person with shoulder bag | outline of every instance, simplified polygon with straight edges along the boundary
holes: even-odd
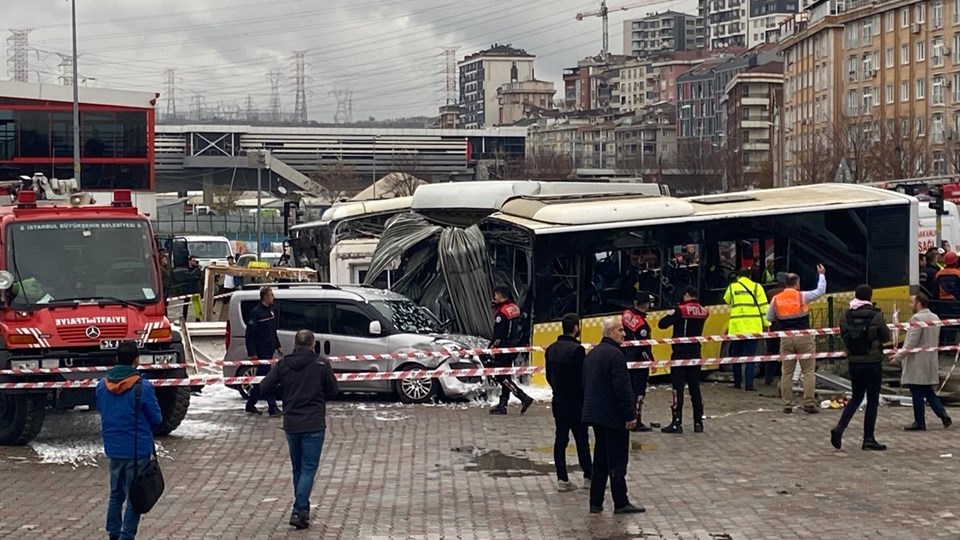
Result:
[[[106,529],[110,540],[133,540],[136,536],[141,515],[150,511],[162,492],[163,484],[155,456],[153,429],[161,424],[162,416],[153,385],[147,380],[141,378],[137,368],[140,353],[134,341],[123,341],[117,349],[117,363],[98,384],[95,390],[97,405],[100,412],[104,452],[109,459],[110,493],[106,521]]]
[[[836,427],[831,430],[831,443],[837,450],[841,448],[843,434],[865,397],[867,401],[864,420],[862,451],[882,451],[888,448],[875,439],[875,427],[877,418],[882,381],[883,346],[892,340],[892,334],[880,310],[876,308],[872,302],[872,288],[865,284],[855,288],[855,298],[850,302],[849,309],[845,310],[840,320],[840,332],[843,344],[848,356],[852,395],[851,399],[846,405]]]

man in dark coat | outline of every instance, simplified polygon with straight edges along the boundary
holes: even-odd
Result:
[[[643,506],[634,506],[629,502],[625,477],[629,458],[629,433],[636,425],[635,399],[621,346],[624,339],[624,330],[619,317],[609,317],[603,321],[603,339],[585,358],[583,371],[584,395],[583,422],[594,427],[595,441],[593,472],[590,493],[590,513],[600,513],[603,509],[604,494],[609,476],[615,515],[645,512]]]
[[[569,481],[566,465],[566,449],[569,443],[569,433],[573,432],[580,466],[584,475],[585,487],[590,487],[592,469],[587,427],[582,421],[583,397],[583,378],[582,374],[585,351],[579,340],[580,332],[580,318],[572,313],[564,316],[561,322],[563,333],[545,352],[546,378],[553,392],[552,407],[556,430],[554,452],[558,483],[558,491],[566,492],[577,488]]]
[[[274,296],[273,291],[269,286],[265,286],[260,289],[260,302],[251,310],[246,322],[245,339],[247,354],[250,360],[269,360],[273,358],[275,352],[283,353],[277,332],[277,318],[274,306]],[[261,396],[261,391],[259,385],[253,385],[248,398],[245,409],[248,414],[261,415],[256,406]],[[268,411],[269,416],[277,416],[281,414],[274,397],[267,397]],[[269,373],[271,366],[257,366],[256,376],[263,376]]]
[[[310,526],[309,520],[310,498],[325,438],[326,425],[325,416],[327,400],[335,396],[338,391],[336,379],[330,364],[314,352],[315,337],[312,331],[302,329],[296,333],[294,351],[282,359],[262,381],[262,391],[269,396],[279,392],[284,404],[285,413],[283,421],[283,428],[286,434],[292,465],[295,500],[289,524],[299,529],[304,529]]]

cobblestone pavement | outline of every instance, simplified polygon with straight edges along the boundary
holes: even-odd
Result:
[[[900,427],[911,420],[909,408],[882,408],[877,437],[891,447],[886,453],[863,453],[859,448],[860,413],[853,423],[841,453],[829,447],[828,431],[840,412],[784,415],[768,386],[751,395],[720,384],[707,384],[707,433],[673,436],[656,433],[633,435],[628,483],[632,501],[646,505],[646,515],[613,517],[609,494],[603,515],[588,514],[586,490],[557,494],[551,466],[553,426],[548,404],[542,401],[523,417],[514,405],[507,417],[491,417],[480,404],[405,406],[382,401],[344,401],[331,404],[328,435],[313,499],[314,528],[305,532],[292,531],[286,524],[291,498],[289,466],[280,421],[243,415],[241,401],[226,389],[206,389],[204,397],[195,397],[188,420],[175,435],[162,440],[162,462],[168,490],[156,509],[141,522],[141,538],[267,539],[334,538],[392,539],[581,538],[639,539],[960,538],[960,432],[943,430],[930,414],[931,432],[907,434]],[[96,457],[98,417],[90,412],[72,412],[53,416],[33,446],[0,449],[0,538],[105,539],[102,526],[109,478],[104,457]],[[666,420],[669,391],[663,386],[652,389],[647,410],[654,420]]]

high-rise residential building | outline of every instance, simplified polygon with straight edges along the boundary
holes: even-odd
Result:
[[[726,108],[726,119],[725,138],[722,142],[724,165],[732,188],[741,189],[749,186],[760,187],[773,187],[776,164],[774,151],[777,147],[776,112],[782,100],[783,74],[783,63],[776,61],[753,67],[735,75],[726,85],[723,98]]]
[[[630,61],[633,57],[622,55],[607,55],[606,59],[601,56],[589,57],[578,62],[576,67],[565,69],[563,73],[564,87],[564,111],[604,110],[609,109],[613,106],[613,91],[615,80],[619,75],[619,69],[625,62]]]
[[[764,43],[776,42],[779,36],[779,26],[788,16],[798,12],[800,0],[701,0],[700,9],[705,15],[707,44],[712,50],[733,46],[751,48]]]
[[[667,11],[660,13],[654,13],[641,18],[624,21],[623,37],[624,41],[623,50],[624,55],[642,58],[662,52],[694,50],[696,46],[696,16],[672,11]]]
[[[787,183],[811,183],[829,181],[867,182],[960,172],[960,79],[960,1],[932,0],[913,2],[848,3],[837,0],[823,0],[812,3],[803,15],[785,25],[782,43],[784,54],[784,172]]]
[[[620,66],[618,78],[614,79],[613,108],[622,112],[627,111],[638,112],[656,103],[663,102],[675,103],[677,98],[677,77],[711,57],[712,52],[704,50],[692,50],[657,54],[645,59],[631,59]]]
[[[502,85],[515,81],[528,81],[534,79],[534,64],[535,56],[521,49],[514,48],[509,44],[494,44],[489,48],[467,56],[458,65],[460,100],[460,128],[475,129],[493,125],[497,122],[499,115],[499,103],[498,90]]]

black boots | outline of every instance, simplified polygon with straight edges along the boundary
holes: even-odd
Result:
[[[289,524],[299,530],[306,529],[310,527],[309,518],[309,511],[304,513],[300,513],[293,511],[289,520]]]
[[[640,396],[637,400],[636,415],[637,413],[637,424],[633,431],[636,432],[648,432],[652,431],[652,427],[645,425],[642,421],[642,414],[644,398]]]
[[[864,439],[862,446],[862,450],[867,451],[883,451],[887,450],[887,446],[878,442],[875,438],[872,437]]]
[[[662,433],[675,434],[683,434],[683,427],[676,419],[667,426],[662,428],[661,431]]]
[[[511,379],[508,378],[500,381],[501,389],[498,405],[490,409],[490,414],[499,415],[507,415],[507,406],[512,392],[521,402],[521,408],[520,413],[523,414],[534,404],[535,400],[529,396]]]

